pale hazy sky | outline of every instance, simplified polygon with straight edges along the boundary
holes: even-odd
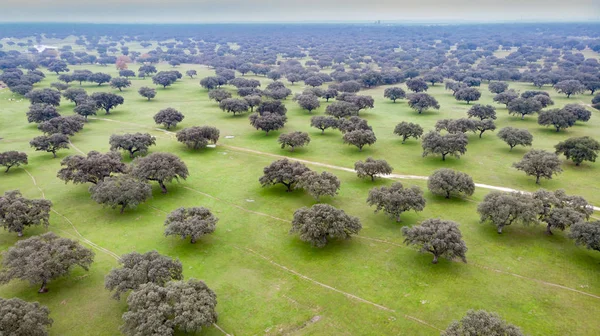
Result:
[[[600,22],[600,0],[408,0],[304,0],[300,1],[270,0],[222,0],[218,1],[196,0],[0,0],[0,22],[108,22],[133,23],[238,22],[369,21],[376,20],[429,22],[452,21],[592,21]]]

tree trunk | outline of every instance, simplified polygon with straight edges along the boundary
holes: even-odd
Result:
[[[7,166],[6,171],[5,169],[5,173],[9,173],[8,172],[11,167],[12,166]]]
[[[576,162],[575,163],[576,166],[580,166],[581,162],[578,161]]]
[[[162,190],[162,193],[165,194],[167,193],[167,189],[163,182],[164,181],[158,181],[160,186]]]
[[[150,101],[150,97],[146,98],[149,100],[147,101]]]
[[[503,227],[502,226],[498,226],[500,227],[497,227],[497,232],[498,234],[502,234]]]
[[[536,184],[540,184],[540,177],[538,174],[536,177]]]
[[[526,115],[522,114],[522,116],[521,120],[524,120],[524,116]]]
[[[192,235],[190,242],[191,244],[195,244],[196,242],[196,238],[193,236]]]
[[[446,191],[446,197],[444,198],[449,199],[450,197],[450,191]]]
[[[122,204],[120,211],[121,214],[123,214],[126,207],[126,204]]]
[[[17,232],[18,237],[22,237],[23,235],[23,234],[22,230],[18,231]]]
[[[560,127],[556,127],[555,125],[556,131],[557,132],[561,131],[560,130]]]
[[[375,175],[371,175],[371,181],[374,181],[375,177]]]
[[[320,134],[324,134],[324,131],[326,130],[322,129],[322,133]]]
[[[546,234],[549,235],[553,235],[553,233],[552,233],[550,224],[548,224],[546,230]]]
[[[482,138],[482,133],[483,135],[484,131],[480,131],[479,138]]]
[[[287,189],[286,192],[290,192],[292,191],[291,188],[291,183],[287,184],[285,183],[281,183],[285,185]]]
[[[434,257],[432,262],[433,264],[437,264],[438,262],[438,256],[434,254]]]
[[[447,154],[442,154],[442,160],[445,161],[445,158]]]
[[[53,155],[53,158],[56,158],[56,151],[51,151]]]
[[[512,151],[512,150],[514,147],[515,146],[510,146],[510,150],[508,151]]]
[[[43,280],[41,287],[38,291],[38,293],[47,293],[48,291],[48,289],[46,287],[47,281],[45,280]]]
[[[359,152],[362,152],[362,148],[364,147],[361,146],[359,147],[357,148],[359,148]]]

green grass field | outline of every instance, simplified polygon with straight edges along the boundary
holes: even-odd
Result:
[[[384,86],[360,92],[375,97],[375,108],[360,113],[374,129],[378,142],[362,151],[342,143],[340,132],[328,130],[324,135],[309,126],[310,115],[289,98],[286,102],[289,120],[284,129],[266,136],[249,125],[247,115],[235,116],[222,112],[198,84],[200,78],[213,74],[213,70],[198,66],[187,65],[176,68],[183,73],[190,68],[198,70],[198,78],[185,77],[167,89],[157,88],[157,98],[149,102],[136,93],[140,86],[155,87],[150,80],[132,79],[133,86],[124,90],[125,103],[106,116],[102,113],[85,125],[84,130],[71,138],[74,147],[60,152],[55,160],[50,153],[34,152],[27,143],[40,132],[25,117],[29,102],[5,90],[0,90],[0,151],[17,150],[29,153],[29,165],[0,175],[0,192],[19,188],[29,198],[47,197],[54,203],[49,230],[73,239],[86,239],[119,255],[133,251],[144,252],[151,250],[182,260],[185,277],[203,279],[218,295],[219,328],[232,335],[392,335],[434,335],[471,308],[495,311],[530,335],[599,335],[600,326],[595,322],[600,311],[600,254],[574,245],[562,231],[552,236],[544,236],[544,227],[509,227],[499,236],[492,225],[479,223],[476,206],[489,190],[478,189],[471,198],[445,200],[428,192],[424,180],[402,180],[403,184],[423,187],[428,204],[422,213],[405,213],[400,224],[374,212],[365,202],[369,188],[393,183],[388,178],[371,182],[358,179],[354,173],[331,169],[343,182],[339,196],[322,200],[360,218],[363,226],[360,236],[316,250],[289,233],[293,211],[316,202],[301,190],[286,194],[283,186],[262,189],[258,181],[264,167],[274,160],[273,154],[351,168],[355,161],[371,156],[388,160],[397,174],[427,175],[444,166],[468,173],[477,182],[531,191],[537,188],[533,179],[510,167],[529,149],[516,147],[513,151],[492,132],[486,132],[482,139],[470,134],[467,154],[460,158],[421,157],[420,141],[409,140],[405,145],[391,132],[399,121],[415,121],[429,131],[438,119],[465,117],[469,106],[457,100],[439,84],[427,91],[437,97],[442,109],[418,115],[402,101],[395,103],[383,99]],[[172,152],[183,158],[191,173],[188,180],[168,185],[169,193],[164,196],[155,184],[153,200],[123,214],[92,202],[86,185],[66,185],[55,176],[63,157],[93,150],[108,151],[111,133],[149,132],[158,138],[151,152]],[[36,285],[15,281],[0,287],[0,296],[40,302],[50,308],[54,324],[50,330],[52,335],[116,335],[126,306],[124,298],[117,302],[103,286],[104,276],[119,263],[109,254],[96,249],[96,259],[89,272],[78,269],[67,276],[49,284],[50,293],[38,295]],[[430,264],[432,258],[404,245],[400,229],[436,216],[458,222],[469,250],[467,264],[443,260],[437,265]],[[163,235],[165,214],[181,206],[202,206],[210,208],[219,219],[216,232],[195,244]],[[151,116],[165,107],[177,108],[187,117],[177,128],[209,124],[222,130],[218,148],[189,151],[170,134],[158,130]],[[552,150],[555,144],[570,137],[587,135],[599,138],[600,116],[595,110],[590,121],[558,133],[537,124],[537,116],[510,117],[503,105],[497,105],[497,127],[511,126],[529,129],[534,136],[534,148]],[[564,188],[571,194],[580,195],[596,206],[600,205],[600,163],[585,163],[579,167],[564,160],[564,172],[541,186],[548,189]],[[280,149],[276,139],[282,132],[305,131],[311,135],[311,144],[294,152]],[[545,86],[558,107],[568,103],[591,103],[589,93],[567,99]],[[16,234],[1,232],[0,251],[5,251],[18,240]],[[115,67],[83,66],[69,68],[107,72],[116,75]],[[64,115],[72,115],[74,105],[64,99],[59,111]],[[492,95],[484,83],[480,103],[492,103]],[[87,83],[83,87],[89,91],[119,91]],[[510,83],[510,87],[521,91],[536,89],[524,83]],[[58,78],[50,73],[37,87],[47,87]],[[25,238],[44,232],[40,227],[25,231]],[[223,332],[212,326],[200,334],[219,335]],[[303,84],[287,85],[295,92],[303,91]],[[314,114],[324,114],[326,102]],[[231,146],[263,152],[257,153],[236,149]],[[308,165],[319,172],[324,168]]]

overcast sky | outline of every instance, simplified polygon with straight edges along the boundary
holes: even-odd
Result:
[[[593,21],[600,22],[600,0],[344,0],[306,0],[296,1],[274,0],[82,0],[0,0],[0,22],[84,22],[155,23],[222,22],[297,22],[320,21],[371,21],[375,20],[425,22],[470,21]]]

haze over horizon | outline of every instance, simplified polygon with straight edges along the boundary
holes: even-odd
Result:
[[[390,0],[374,0],[367,2],[360,0],[350,0],[342,2],[329,0],[308,0],[301,2],[287,3],[270,0],[223,0],[219,2],[200,0],[173,0],[166,2],[159,0],[89,0],[85,1],[61,0],[43,2],[28,0],[4,0],[0,14],[0,22],[48,22],[113,23],[226,23],[311,22],[361,22],[377,20],[399,22],[501,22],[511,21],[536,22],[562,22],[585,21],[600,22],[600,1],[586,0],[575,0],[567,2],[560,2],[556,0],[532,0],[528,1],[510,0],[500,2],[489,0],[474,1],[470,0],[457,0],[451,3],[440,0],[423,0],[418,3],[406,3]]]

